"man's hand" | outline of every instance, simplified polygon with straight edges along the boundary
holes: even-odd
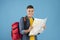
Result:
[[[45,30],[46,26],[45,23],[44,25],[43,23],[42,26]]]
[[[29,33],[31,31],[33,27],[31,25],[28,30],[29,30]]]

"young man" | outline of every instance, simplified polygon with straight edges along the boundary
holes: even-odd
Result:
[[[34,35],[29,36],[29,33],[31,29],[34,28],[32,27],[33,21],[34,21],[33,15],[34,15],[34,7],[32,5],[27,6],[27,10],[26,11],[27,11],[27,15],[25,17],[23,17],[20,19],[20,24],[19,24],[20,26],[19,26],[20,27],[20,33],[23,35],[21,40],[37,40],[37,37]],[[24,19],[24,18],[26,18]],[[25,20],[25,21],[24,21]]]

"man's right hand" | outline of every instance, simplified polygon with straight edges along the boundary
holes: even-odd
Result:
[[[29,33],[31,31],[33,27],[31,25],[28,30],[29,30]]]

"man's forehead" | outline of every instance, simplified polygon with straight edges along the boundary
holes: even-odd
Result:
[[[33,8],[29,8],[26,10],[35,10]]]

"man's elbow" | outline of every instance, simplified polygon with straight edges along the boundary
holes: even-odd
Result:
[[[24,30],[22,30],[19,32],[23,35],[24,34]]]

